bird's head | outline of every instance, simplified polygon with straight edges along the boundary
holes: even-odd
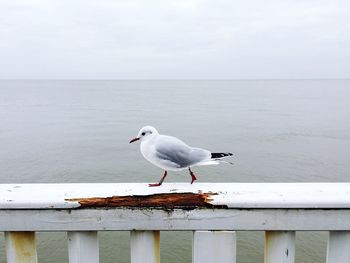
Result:
[[[141,128],[138,134],[134,139],[130,140],[129,144],[130,143],[132,143],[136,141],[141,140],[139,141],[147,140],[154,137],[154,136],[158,135],[158,132],[154,127],[150,126],[146,126],[142,128]]]

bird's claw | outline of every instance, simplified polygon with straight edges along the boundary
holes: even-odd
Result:
[[[148,185],[150,186],[148,187],[154,187],[161,186],[161,184],[159,183],[153,183]]]

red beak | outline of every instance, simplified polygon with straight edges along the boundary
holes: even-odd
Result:
[[[131,142],[128,143],[132,143],[139,140],[141,138],[136,137],[138,138],[135,138],[129,141]]]

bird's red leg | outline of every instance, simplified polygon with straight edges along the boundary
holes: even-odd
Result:
[[[189,167],[189,171],[191,176],[191,183],[192,185],[194,181],[197,180],[196,176],[195,175]]]
[[[160,186],[163,182],[165,178],[167,175],[167,171],[165,170],[164,174],[160,180],[159,183],[149,184],[149,188],[150,187]]]

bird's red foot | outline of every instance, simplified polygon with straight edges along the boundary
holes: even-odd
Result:
[[[159,183],[152,183],[154,184],[149,184],[149,187],[154,187],[161,186],[161,184]]]
[[[160,180],[159,183],[157,183],[149,184],[149,187],[154,187],[161,186],[164,180],[167,175],[167,171],[165,169],[164,174]]]
[[[197,180],[196,176],[195,175],[191,170],[190,168],[189,170],[191,177],[191,183],[192,185],[194,181]]]

